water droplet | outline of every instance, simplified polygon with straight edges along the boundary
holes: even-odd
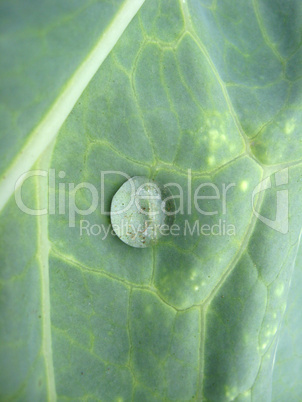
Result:
[[[143,248],[156,244],[160,237],[164,236],[169,234],[169,230],[174,221],[175,204],[171,193],[169,189],[144,176],[135,176],[124,183],[115,194],[111,203],[111,221],[114,231],[121,240],[132,247]]]

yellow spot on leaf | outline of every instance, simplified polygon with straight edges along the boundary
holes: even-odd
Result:
[[[215,162],[215,157],[214,156],[210,156],[209,158],[208,156],[208,163],[211,167]]]
[[[284,284],[281,283],[280,286],[279,284],[275,291],[275,295],[279,297],[283,294],[284,290]]]
[[[248,186],[248,182],[245,180],[241,182],[240,185],[240,189],[245,192],[247,190]]]
[[[293,119],[291,119],[287,121],[285,125],[285,134],[290,135],[294,130],[296,126],[295,125],[295,120]]]
[[[196,271],[193,271],[190,276],[190,280],[194,280],[196,277],[197,276]]]
[[[238,391],[237,387],[230,387],[226,386],[225,389],[225,395],[228,400],[232,400],[238,395]]]

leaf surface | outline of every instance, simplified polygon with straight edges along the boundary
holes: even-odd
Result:
[[[302,361],[301,362],[302,354],[300,338],[301,328],[301,301],[302,261],[302,248],[300,246],[293,275],[291,281],[290,291],[285,314],[280,332],[273,376],[273,401],[294,400],[299,400],[302,393],[301,383],[298,377],[292,373],[301,373]]]
[[[171,1],[147,0],[120,38],[78,99],[65,121],[53,146],[46,149],[34,166],[38,169],[55,169],[56,182],[50,182],[49,196],[56,200],[56,212],[36,218],[21,213],[12,198],[3,209],[1,223],[2,299],[1,360],[10,362],[1,379],[3,398],[26,400],[54,399],[93,400],[266,401],[270,399],[273,366],[282,319],[298,250],[301,227],[301,142],[299,138],[301,114],[301,47],[297,28],[301,20],[301,4],[294,0],[284,3],[261,1]],[[107,175],[101,192],[101,171],[123,171],[130,176],[145,175],[163,183],[177,183],[184,191],[184,213],[175,217],[181,229],[179,235],[164,238],[159,245],[141,250],[130,248],[110,233],[105,239],[90,232],[109,225],[110,219],[102,210],[109,211],[112,196],[126,179],[118,174]],[[58,38],[66,38],[66,48],[76,51],[73,71],[62,68],[64,81],[56,80],[51,94],[42,85],[38,91],[48,97],[43,110],[34,107],[37,117],[27,111],[28,126],[14,147],[5,139],[9,152],[3,166],[18,153],[34,126],[62,91],[62,87],[121,7],[122,2],[110,2],[110,13],[103,15],[107,2],[86,4],[90,12],[83,24],[83,45],[76,49],[70,44],[71,36],[55,31]],[[270,178],[271,188],[255,197],[257,213],[273,221],[277,214],[279,191],[288,190],[289,232],[283,234],[267,226],[252,213],[253,191],[261,180]],[[98,191],[101,202],[93,213],[75,215],[75,227],[71,227],[73,193],[68,183],[90,182]],[[22,187],[24,202],[32,208],[47,208],[47,183],[45,178],[32,177]],[[82,188],[75,195],[76,207],[86,210],[92,201],[90,192]],[[194,208],[194,194],[213,197],[213,188],[204,183],[213,183],[219,191],[219,198],[201,201]],[[58,183],[66,186],[65,213],[58,212],[65,204],[58,191]],[[214,229],[200,234],[193,228],[196,222]],[[51,78],[41,62],[36,62],[44,77]],[[94,7],[102,14],[103,24],[97,25],[99,17]],[[84,219],[89,230],[79,231]],[[22,110],[16,98],[13,110]],[[231,224],[235,229],[234,235],[227,234]],[[73,3],[71,15],[76,14],[77,7]],[[284,370],[280,362],[276,376]],[[33,57],[24,55],[24,64]],[[286,212],[286,204],[281,204],[281,212]],[[62,57],[69,59],[63,48]]]

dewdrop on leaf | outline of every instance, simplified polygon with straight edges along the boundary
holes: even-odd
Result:
[[[110,213],[112,226],[116,234],[122,241],[130,246],[138,248],[145,248],[150,246],[156,244],[161,236],[169,234],[169,229],[174,221],[175,204],[171,193],[169,189],[144,176],[135,176],[124,183],[115,194],[112,200]]]

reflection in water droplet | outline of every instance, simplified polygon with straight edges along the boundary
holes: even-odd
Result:
[[[121,240],[132,247],[143,248],[150,246],[156,243],[160,237],[169,234],[169,230],[174,221],[175,204],[169,189],[144,176],[135,176],[124,183],[115,194],[111,203],[111,221],[114,231]]]

